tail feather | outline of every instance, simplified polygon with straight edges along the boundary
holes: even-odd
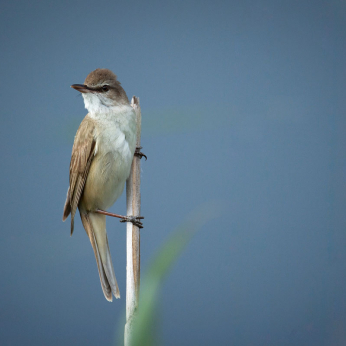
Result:
[[[112,292],[116,298],[120,298],[120,294],[113,267],[110,253],[105,225],[105,219],[104,215],[80,212],[82,223],[88,235],[93,248],[99,273],[101,285],[105,297],[108,301],[112,301]]]

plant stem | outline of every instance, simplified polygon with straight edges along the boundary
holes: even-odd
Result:
[[[124,338],[124,342],[125,346],[131,346],[131,337],[133,324],[138,307],[140,280],[140,231],[138,227],[127,221],[127,244],[127,257],[126,290],[126,320]],[[141,199],[140,192],[140,158],[135,155],[132,163],[131,172],[126,184],[127,210],[127,216],[140,216]],[[131,101],[131,105],[134,109],[136,113],[137,129],[137,135],[136,146],[140,148],[141,126],[141,111],[138,97],[134,96]]]

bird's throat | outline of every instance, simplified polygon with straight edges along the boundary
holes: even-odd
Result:
[[[113,113],[117,111],[118,105],[115,101],[103,95],[91,93],[85,93],[83,94],[82,94],[84,101],[85,107],[88,111],[90,115],[95,115],[93,116],[102,115],[107,116],[108,114]]]

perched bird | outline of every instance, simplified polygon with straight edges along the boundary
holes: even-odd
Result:
[[[131,165],[136,148],[136,114],[130,104],[127,96],[116,76],[113,72],[107,69],[95,69],[86,78],[84,84],[75,84],[70,86],[82,93],[85,106],[89,113],[85,117],[78,128],[73,145],[70,166],[69,186],[63,213],[63,222],[71,213],[71,236],[74,228],[74,217],[78,206],[83,225],[92,245],[96,260],[103,292],[107,301],[112,301],[112,293],[116,298],[120,298],[120,294],[114,271],[109,248],[106,230],[106,221],[105,210],[112,206],[122,193],[126,180],[130,173]],[[123,217],[124,221],[130,221],[141,227],[140,219]]]

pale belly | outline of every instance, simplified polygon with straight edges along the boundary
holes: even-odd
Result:
[[[133,157],[134,149],[134,144],[129,147],[128,143],[125,143],[127,147],[120,150],[112,150],[105,153],[100,150],[95,156],[92,162],[81,200],[81,205],[83,209],[90,211],[97,209],[106,210],[111,207],[120,196],[122,194],[126,180],[129,175]]]

